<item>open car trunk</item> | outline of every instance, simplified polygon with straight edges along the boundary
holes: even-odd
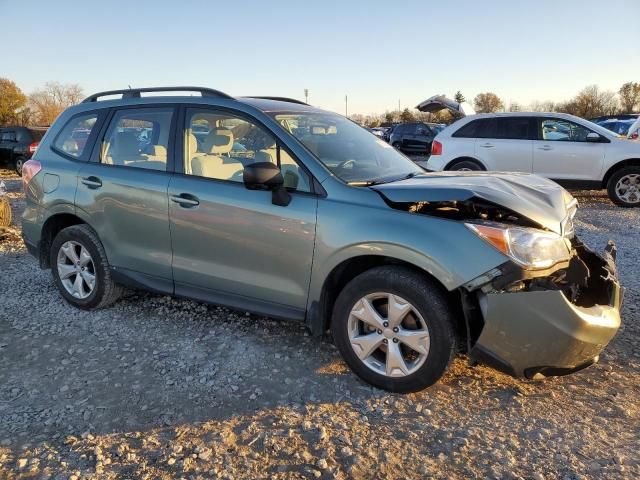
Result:
[[[455,115],[459,117],[462,116],[462,117],[476,114],[476,113],[472,106],[466,102],[459,103],[442,95],[435,95],[420,103],[416,107],[419,111],[433,113],[446,109],[450,110]]]

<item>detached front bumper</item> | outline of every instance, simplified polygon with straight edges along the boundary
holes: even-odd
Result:
[[[623,291],[618,280],[615,268],[615,247],[611,243],[602,258],[580,244],[578,255],[588,268],[588,276],[575,303],[571,302],[561,289],[488,292],[478,294],[478,302],[484,324],[475,344],[469,353],[471,358],[514,376],[530,378],[569,374],[597,362],[598,356],[615,335],[620,325],[620,311]]]

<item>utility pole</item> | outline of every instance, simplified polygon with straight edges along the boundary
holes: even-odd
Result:
[[[345,97],[345,117],[348,117],[348,99],[346,94]]]
[[[305,88],[304,91],[305,99],[305,103],[308,103],[308,98],[309,90]]]
[[[398,98],[398,112],[402,111],[401,110],[400,98],[399,100]]]

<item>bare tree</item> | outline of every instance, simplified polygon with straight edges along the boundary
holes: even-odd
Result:
[[[557,104],[552,101],[546,100],[548,101],[534,101],[529,107],[530,110],[534,112],[552,112],[557,111]]]
[[[481,93],[476,96],[474,100],[475,109],[479,113],[492,113],[503,109],[504,107],[502,100],[495,94],[490,92],[485,93]]]
[[[625,113],[632,113],[636,107],[636,106],[640,106],[640,83],[632,82],[627,82],[621,86],[618,92],[620,96],[623,109]]]
[[[619,109],[619,105],[615,93],[610,91],[602,91],[594,84],[583,89],[574,99],[559,106],[557,110],[585,118],[591,118],[604,115],[611,115],[616,113]]]
[[[57,116],[65,109],[72,105],[79,103],[84,96],[82,89],[78,84],[61,84],[58,82],[47,82],[43,89],[32,93],[29,97],[29,102],[30,106],[33,111],[38,122],[43,125],[51,125]]]
[[[27,101],[27,98],[14,82],[5,78],[0,78],[0,125],[6,125],[20,123],[20,112],[23,111]]]

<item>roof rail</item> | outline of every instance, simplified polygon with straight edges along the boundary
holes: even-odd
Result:
[[[204,97],[213,97],[229,99],[233,99],[234,98],[225,93],[214,89],[202,87],[182,86],[177,86],[173,87],[154,87],[114,90],[96,93],[84,99],[82,103],[96,102],[101,97],[122,94],[122,99],[135,98],[141,98],[141,93],[146,92],[155,92],[188,91],[199,92]]]
[[[263,99],[268,100],[272,100],[285,102],[298,104],[305,105],[309,105],[309,104],[299,100],[291,98],[286,97],[270,96],[246,96],[245,98]]]

